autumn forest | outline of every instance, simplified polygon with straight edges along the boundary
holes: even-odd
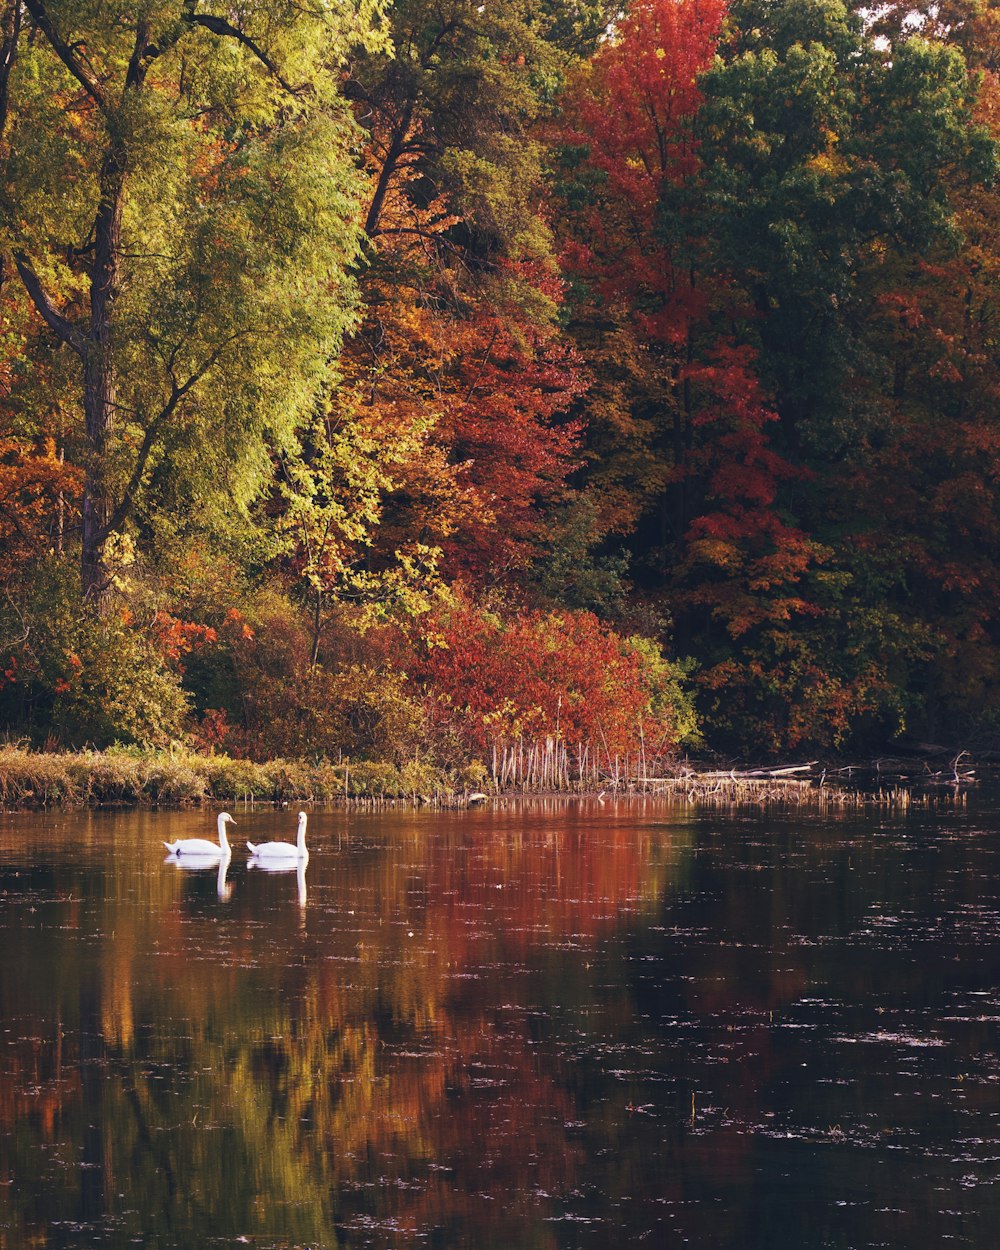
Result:
[[[576,754],[713,752],[738,759],[874,750],[903,736],[963,746],[1000,739],[1000,228],[996,184],[1000,130],[1000,2],[987,0],[853,6],[840,0],[337,0],[314,8],[285,0],[0,1],[0,724],[7,736],[50,749],[179,743],[231,756],[421,761],[448,771],[491,766],[511,743],[565,742]]]

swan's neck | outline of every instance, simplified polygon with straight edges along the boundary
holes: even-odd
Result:
[[[305,841],[306,837],[306,822],[304,819],[299,822],[297,837],[297,849],[300,854],[304,853],[306,849]]]
[[[217,824],[219,843],[224,853],[230,853],[231,849],[228,840],[226,829],[226,820],[220,815]]]

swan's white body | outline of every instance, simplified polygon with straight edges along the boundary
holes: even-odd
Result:
[[[235,822],[229,813],[223,812],[217,817],[218,844],[203,838],[180,839],[172,843],[162,843],[172,855],[197,858],[204,860],[209,858],[218,859],[228,859],[231,855],[231,847],[227,839],[226,824]]]
[[[264,866],[271,864],[283,863],[292,866],[296,861],[304,863],[308,861],[309,855],[305,840],[307,820],[307,813],[299,812],[296,844],[283,841],[274,841],[256,844],[247,841],[247,847],[259,865]]]

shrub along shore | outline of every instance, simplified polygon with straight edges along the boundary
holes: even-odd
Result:
[[[390,762],[344,760],[337,762],[282,759],[260,762],[180,749],[144,749],[128,747],[70,753],[38,752],[10,745],[0,748],[0,809],[103,806],[172,807],[235,802],[380,804],[398,802],[458,807],[495,797],[545,793],[615,795],[636,794],[708,805],[779,803],[839,808],[871,804],[906,806],[947,798],[963,801],[973,774],[954,771],[954,784],[929,790],[920,777],[888,773],[876,785],[845,783],[813,764],[738,772],[734,770],[697,770],[679,764],[671,775],[632,775],[628,772],[609,773],[603,786],[571,781],[569,775],[546,778],[548,784],[513,783],[476,760],[459,770],[447,771],[415,759],[400,766]]]

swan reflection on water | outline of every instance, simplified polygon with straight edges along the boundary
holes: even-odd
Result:
[[[203,856],[185,856],[171,853],[165,857],[164,864],[174,864],[178,869],[189,872],[200,872],[216,870],[217,880],[217,895],[220,900],[227,901],[232,897],[233,885],[226,880],[228,870],[231,863],[231,856],[224,856],[217,860]]]
[[[256,868],[263,872],[270,874],[290,874],[294,872],[296,876],[298,903],[300,907],[304,909],[307,901],[306,878],[307,859],[251,856],[247,862],[248,869]]]

